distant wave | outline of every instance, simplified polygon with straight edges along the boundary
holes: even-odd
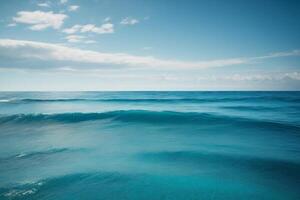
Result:
[[[5,116],[0,117],[0,124],[13,123],[40,123],[42,122],[49,123],[53,122],[58,123],[75,123],[87,121],[100,120],[108,120],[120,122],[135,123],[146,123],[154,125],[157,124],[185,125],[185,124],[196,125],[209,125],[226,124],[248,126],[252,126],[256,128],[263,127],[273,129],[280,129],[287,130],[285,129],[300,131],[300,127],[298,125],[275,121],[266,121],[257,119],[237,117],[233,116],[225,116],[216,114],[208,113],[184,112],[162,111],[133,110],[117,110],[119,111],[114,111],[99,113],[73,113],[51,114],[20,114]]]
[[[283,106],[279,104],[278,106],[268,106],[250,105],[245,105],[227,106],[223,106],[220,108],[230,109],[240,111],[268,111],[272,110],[273,111],[282,111],[286,109],[300,109],[300,104],[286,105]]]
[[[267,101],[265,100],[272,101],[285,101],[289,102],[300,103],[300,98],[296,97],[277,97],[255,96],[251,96],[247,97],[237,97],[211,98],[213,97],[205,98],[206,97],[200,98],[145,98],[107,98],[109,99],[101,98],[67,98],[45,99],[34,98],[14,99],[0,99],[0,103],[31,103],[38,102],[42,103],[53,102],[82,102],[80,101],[87,102],[100,102],[133,103],[163,103],[180,102],[203,103],[225,102],[254,101]]]
[[[38,99],[32,98],[34,99],[28,98],[24,98],[26,99],[0,99],[0,103],[22,103],[39,102],[64,102],[81,101],[93,101],[93,99],[81,99],[77,98],[69,99],[71,98],[55,99]]]
[[[96,99],[90,98],[92,99],[84,98],[74,98],[66,99],[68,98],[65,98],[61,99],[4,99],[0,100],[0,103],[31,103],[38,102],[42,103],[53,102],[96,102],[125,103],[162,103],[183,102],[193,102],[198,103],[213,102],[224,101],[224,99],[208,99],[188,98],[173,98],[163,99],[147,98],[131,99],[133,98],[123,99]]]
[[[292,106],[294,107],[290,106],[285,106],[284,108],[280,107],[261,106],[223,106],[220,108],[233,110],[240,111],[271,111],[269,110],[276,111],[276,110],[281,111],[282,109],[291,108],[296,108],[300,109],[300,107]]]

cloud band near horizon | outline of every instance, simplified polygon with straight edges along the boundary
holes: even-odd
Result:
[[[296,56],[300,56],[300,50],[295,50],[287,52],[269,53],[271,54],[254,57],[246,57],[236,58],[220,59],[204,61],[190,61],[170,60],[157,58],[150,56],[139,56],[122,53],[107,53],[103,52],[79,49],[79,48],[68,47],[60,44],[56,44],[32,41],[7,39],[0,39],[0,56],[5,58],[26,59],[32,59],[48,61],[68,61],[78,63],[100,64],[117,65],[124,65],[130,67],[140,67],[155,68],[160,67],[178,69],[202,69],[216,67],[223,67],[235,65],[251,63],[250,62],[279,57]]]

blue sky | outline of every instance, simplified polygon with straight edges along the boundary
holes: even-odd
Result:
[[[228,0],[224,1],[144,0],[54,0],[50,1],[40,0],[12,0],[0,2],[0,90],[148,90],[300,90],[300,1],[268,0],[260,1]]]

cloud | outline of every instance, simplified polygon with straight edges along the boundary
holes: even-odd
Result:
[[[300,72],[289,72],[291,73],[286,73],[284,74],[284,78],[287,78],[295,80],[300,80]]]
[[[82,42],[82,40],[86,38],[85,36],[73,35],[69,35],[65,37],[68,41],[69,42],[73,43]]]
[[[59,61],[76,63],[87,64],[92,64],[98,66],[98,67],[111,65],[115,66],[130,67],[144,67],[154,69],[164,69],[162,68],[171,69],[198,69],[216,67],[222,67],[234,65],[247,64],[254,60],[254,58],[233,58],[216,60],[202,61],[187,61],[169,60],[161,59],[149,56],[137,56],[124,53],[107,53],[95,51],[85,50],[69,47],[63,45],[30,41],[4,39],[0,39],[0,56],[3,58],[8,57],[18,59],[30,59],[32,62],[34,59],[44,61]],[[73,36],[68,39],[78,40],[83,39],[76,36]],[[282,56],[287,54],[277,54]],[[292,56],[296,54],[288,54]]]
[[[18,24],[14,23],[11,23],[6,26],[10,27],[14,27]]]
[[[215,80],[220,80],[239,81],[279,81],[288,79],[293,80],[299,81],[300,79],[300,73],[298,72],[280,72],[278,73],[266,73],[246,74],[238,74],[224,75],[220,75],[202,76],[198,77],[198,80],[204,80],[208,81]]]
[[[62,4],[65,4],[69,1],[67,0],[60,0],[61,5]]]
[[[71,11],[75,11],[79,9],[79,6],[77,5],[72,5],[68,7],[68,10]]]
[[[300,50],[292,50],[294,51],[286,52],[282,52],[270,53],[270,54],[265,56],[255,57],[255,59],[262,59],[273,58],[280,57],[295,56],[300,56]]]
[[[67,47],[62,45],[38,42],[30,41],[15,40],[5,39],[0,39],[0,53],[5,54],[0,56],[6,56],[13,57],[43,60],[58,61],[69,61],[79,63],[102,64],[120,65],[124,66],[155,67],[187,68],[198,68],[217,67],[240,64],[247,62],[245,59],[238,58],[221,60],[203,61],[188,62],[188,61],[165,60],[156,58],[149,56],[136,56],[128,54],[122,53],[107,53],[99,52],[95,51],[83,50],[76,48]],[[77,39],[73,37],[72,39]]]
[[[140,22],[139,21],[139,20],[133,18],[127,17],[123,19],[122,19],[120,23],[120,24],[127,25],[134,25]]]
[[[64,38],[67,39],[68,42],[73,43],[84,43],[89,44],[96,43],[96,41],[92,40],[86,40],[87,37],[86,36],[74,35],[69,35]]]
[[[37,5],[41,7],[50,7],[50,5],[49,4],[45,2],[46,3],[38,3]]]
[[[62,30],[62,32],[69,34],[73,34],[79,31],[80,31],[80,30],[82,26],[80,25],[74,25],[73,27]]]
[[[98,43],[94,40],[87,40],[83,42],[87,44],[91,44]]]
[[[105,23],[98,27],[97,26],[93,24],[79,25],[74,25],[73,27],[69,28],[63,30],[64,33],[69,34],[73,34],[77,32],[86,33],[86,32],[90,32],[99,34],[103,34],[114,33],[114,25],[110,23]]]
[[[20,23],[32,25],[29,28],[32,30],[36,30],[36,31],[45,29],[50,27],[55,29],[59,29],[62,25],[67,17],[67,15],[63,14],[58,14],[51,12],[53,11],[45,12],[41,11],[37,10],[39,11],[22,11],[18,12],[16,17],[13,17],[13,19],[16,23]]]

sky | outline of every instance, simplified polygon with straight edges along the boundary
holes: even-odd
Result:
[[[175,90],[300,90],[300,1],[286,0],[180,0],[44,0],[10,0],[0,2],[0,91],[92,91]]]

